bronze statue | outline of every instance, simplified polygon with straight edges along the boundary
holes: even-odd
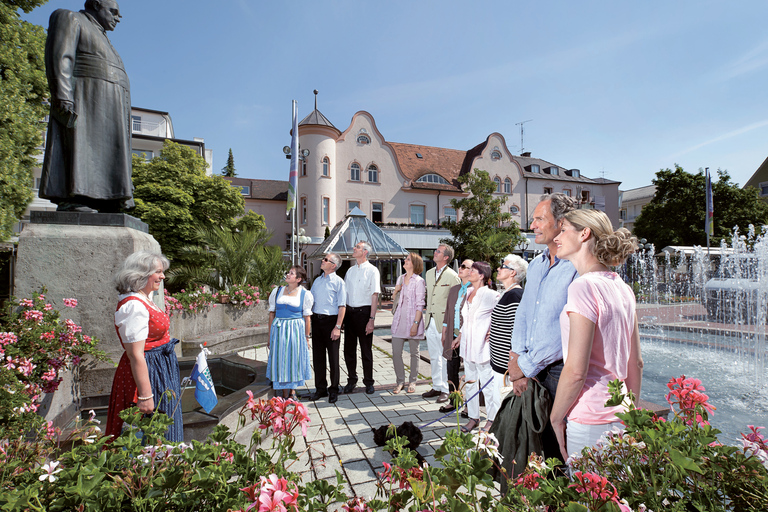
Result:
[[[121,17],[116,0],[86,0],[84,10],[77,12],[61,9],[54,11],[50,18],[45,54],[46,71],[51,95],[51,110],[39,196],[58,204],[58,211],[103,212],[117,212],[120,207],[133,207],[131,172],[131,108],[129,80],[120,57],[107,38],[106,31],[113,31]]]

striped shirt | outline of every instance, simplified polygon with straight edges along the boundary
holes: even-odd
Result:
[[[506,372],[509,358],[509,353],[511,345],[511,338],[518,306],[524,290],[518,286],[505,292],[493,310],[491,316],[490,339],[491,366],[495,372],[502,374]]]

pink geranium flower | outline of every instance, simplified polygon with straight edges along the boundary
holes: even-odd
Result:
[[[64,305],[68,307],[75,308],[78,304],[78,303],[77,299],[73,298],[64,298],[63,301]]]

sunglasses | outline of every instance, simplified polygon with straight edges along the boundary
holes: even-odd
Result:
[[[510,270],[510,271],[514,270],[514,268],[504,265],[502,265],[498,268],[503,269]]]
[[[331,262],[332,264],[332,260],[331,260],[327,258],[322,258],[322,261],[325,262]]]
[[[467,266],[463,264],[460,265],[460,269],[462,269],[467,270],[472,268],[471,266]]]

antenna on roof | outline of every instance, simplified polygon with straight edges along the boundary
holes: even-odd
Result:
[[[312,92],[314,92],[315,98],[315,110],[317,110],[317,96],[319,91],[316,89]]]
[[[521,155],[525,152],[524,147],[523,141],[524,135],[524,124],[533,120],[531,119],[529,120],[523,121],[515,124],[520,126],[520,132],[521,142],[520,151]]]

